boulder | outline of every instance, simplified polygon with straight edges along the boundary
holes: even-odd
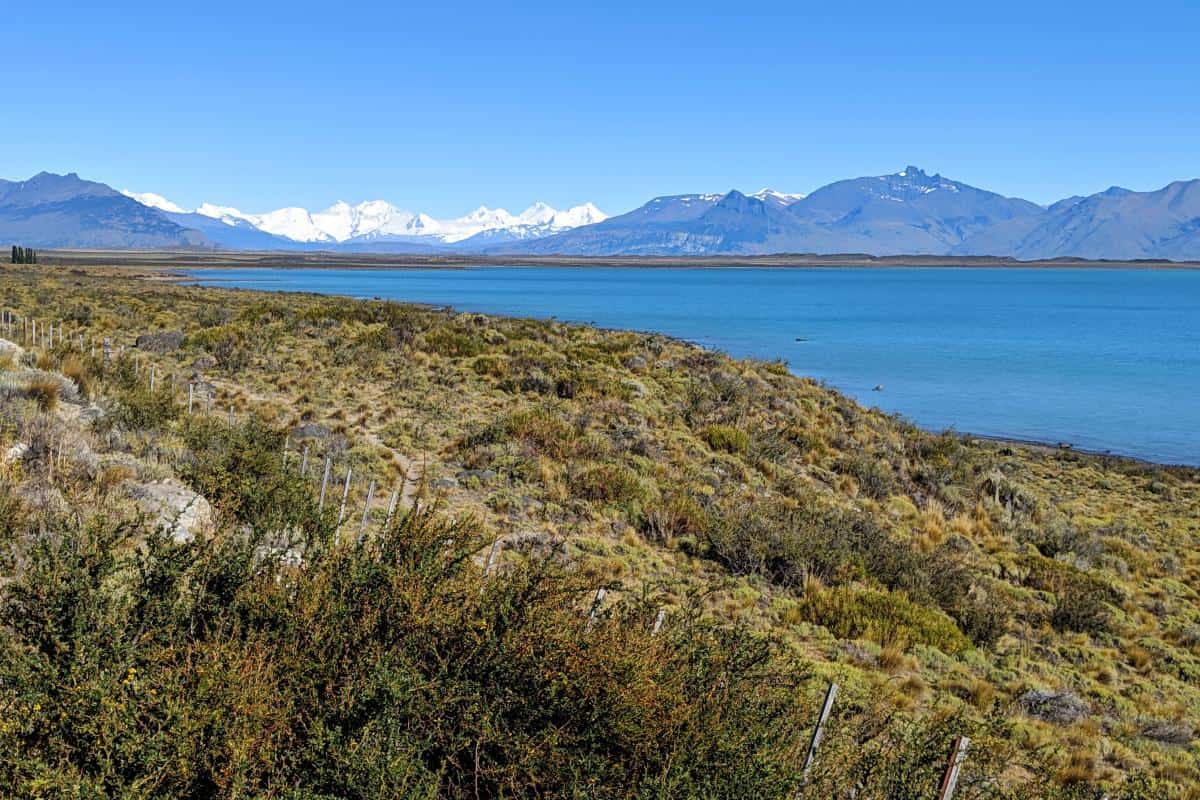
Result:
[[[1030,690],[1018,697],[1017,704],[1028,716],[1058,725],[1067,725],[1083,720],[1091,715],[1091,710],[1087,703],[1076,695],[1068,692],[1061,692]]]
[[[11,341],[4,339],[0,339],[0,359],[10,357],[13,364],[19,364],[26,351],[21,346]]]
[[[132,483],[127,486],[128,494],[149,517],[157,527],[163,530],[177,543],[191,542],[197,535],[211,531],[214,522],[213,509],[204,497],[173,481],[164,480],[144,483]]]
[[[1161,743],[1182,746],[1186,746],[1190,744],[1194,736],[1194,727],[1186,721],[1179,721],[1156,719],[1147,719],[1141,723],[1141,736]]]

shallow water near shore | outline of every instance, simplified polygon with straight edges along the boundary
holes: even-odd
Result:
[[[742,356],[785,360],[794,373],[815,377],[867,404],[901,414],[923,427],[1057,443],[1171,463],[1200,464],[1200,272],[1147,270],[907,268],[903,269],[488,267],[460,269],[346,270],[300,269],[226,269],[189,271],[199,284],[281,291],[301,291],[447,305],[463,310],[561,320],[663,333]]]

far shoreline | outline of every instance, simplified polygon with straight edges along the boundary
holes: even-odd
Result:
[[[860,269],[918,268],[923,269],[1045,269],[1200,271],[1199,261],[1133,260],[1095,260],[1068,258],[1024,261],[1010,258],[978,256],[962,257],[920,255],[874,256],[862,254],[786,254],[743,256],[595,256],[439,254],[388,254],[318,251],[80,250],[47,250],[40,253],[43,265],[82,268],[177,270],[270,268],[275,269],[383,270],[545,267],[673,269],[801,268]]]

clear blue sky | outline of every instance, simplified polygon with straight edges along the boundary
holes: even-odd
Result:
[[[805,192],[838,178],[894,172],[911,163],[979,186],[1041,202],[1118,185],[1155,189],[1173,179],[1200,177],[1200,2],[874,3],[653,3],[429,3],[409,8],[394,2],[114,2],[83,7],[52,2],[13,2],[5,10],[0,95],[10,113],[0,131],[0,177],[23,178],[40,170],[71,171],[124,188],[158,192],[188,207],[207,200],[259,211],[291,203],[319,208],[335,200],[379,198],[437,215],[460,214],[481,203],[518,210],[537,198],[561,207],[590,199],[611,213],[626,210],[657,194],[771,187]]]

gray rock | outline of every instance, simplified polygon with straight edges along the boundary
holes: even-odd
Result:
[[[458,473],[459,481],[466,481],[473,478],[478,480],[482,483],[487,483],[493,480],[497,477],[497,471],[490,469],[465,469]]]
[[[1194,737],[1194,728],[1189,722],[1155,719],[1147,719],[1141,723],[1141,736],[1161,743],[1184,746],[1188,745]]]
[[[137,337],[135,344],[138,349],[159,354],[163,354],[177,350],[182,347],[185,339],[184,333],[177,331],[161,331],[141,335]]]
[[[84,422],[94,422],[103,418],[106,414],[103,408],[96,404],[92,404],[80,410],[79,419]]]
[[[29,449],[29,445],[23,442],[17,442],[6,450],[3,456],[3,462],[18,462],[22,460]]]
[[[446,477],[433,480],[430,485],[436,489],[449,489],[456,488],[460,485],[457,479],[450,477]]]
[[[1086,702],[1072,693],[1047,691],[1030,690],[1018,697],[1017,703],[1023,712],[1029,716],[1058,725],[1067,725],[1083,720],[1091,715],[1091,710]]]
[[[212,507],[204,497],[173,481],[165,480],[156,482],[128,484],[127,489],[129,494],[146,514],[151,517],[155,525],[166,532],[175,543],[188,543],[198,535],[211,530],[214,520]]]
[[[11,356],[11,359],[14,364],[19,364],[25,353],[24,348],[14,342],[4,339],[0,339],[0,357]]]

